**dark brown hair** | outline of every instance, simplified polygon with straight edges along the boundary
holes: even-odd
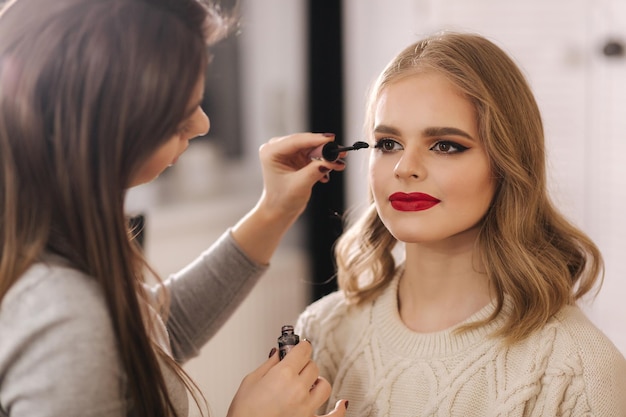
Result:
[[[170,138],[184,118],[193,89],[205,71],[208,57],[207,45],[225,34],[231,22],[218,13],[213,5],[193,0],[14,0],[5,5],[0,16],[0,301],[21,275],[47,251],[62,256],[101,285],[109,308],[136,415],[153,417],[174,414],[157,358],[161,356],[189,388],[186,377],[181,368],[153,346],[143,321],[142,304],[145,261],[132,239],[124,211],[125,192],[138,168],[162,144]]]

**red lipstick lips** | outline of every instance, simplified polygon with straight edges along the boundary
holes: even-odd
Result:
[[[426,210],[434,206],[440,202],[440,200],[424,193],[405,193],[397,192],[390,195],[389,200],[393,208],[400,211],[421,211]]]

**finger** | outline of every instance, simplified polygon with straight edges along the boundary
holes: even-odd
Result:
[[[337,160],[331,164],[333,170],[338,171],[342,171],[346,168],[346,164],[344,160],[343,159],[339,159]]]
[[[348,408],[348,404],[349,404],[348,400],[340,400],[335,404],[335,408],[331,412],[319,417],[344,417],[346,414]]]
[[[326,183],[329,178],[329,174],[333,169],[333,164],[321,161],[312,161],[297,171],[293,173],[294,177],[294,182],[299,183],[305,183],[312,187],[316,182],[326,179]]]
[[[326,172],[335,171],[342,171],[346,168],[346,164],[344,160],[340,159],[335,160],[337,161],[329,162],[322,159],[318,160],[314,160],[316,164],[320,162],[319,169],[322,173],[325,170],[329,170]]]
[[[294,370],[295,374],[300,374],[310,361],[311,360],[312,348],[311,344],[305,339],[301,342],[294,346],[290,349],[288,354],[283,358],[282,363],[286,366]]]
[[[309,361],[305,366],[299,373],[300,377],[304,380],[308,387],[313,387],[317,383],[319,376],[319,369],[315,362]]]
[[[318,377],[314,384],[309,393],[310,397],[311,404],[317,409],[323,405],[328,400],[332,390],[330,383],[323,377]]]

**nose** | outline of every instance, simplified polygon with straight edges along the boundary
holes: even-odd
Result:
[[[198,136],[203,136],[207,134],[209,132],[210,128],[210,120],[208,116],[200,106],[199,108],[199,116],[198,114],[199,122],[199,128],[201,132]]]
[[[394,175],[400,179],[407,179],[414,178],[412,179],[423,178],[425,175],[425,167],[423,163],[422,158],[417,151],[412,151],[405,149],[402,153],[400,158],[394,167]]]
[[[189,136],[188,140],[190,140],[197,137],[206,135],[210,129],[210,120],[209,118],[201,107],[198,107],[192,116],[191,124],[192,128],[189,131]]]

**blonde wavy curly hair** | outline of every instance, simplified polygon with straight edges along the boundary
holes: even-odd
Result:
[[[603,259],[595,244],[557,210],[551,201],[547,189],[544,135],[541,117],[536,101],[524,76],[513,60],[499,47],[484,37],[475,34],[446,32],[429,37],[407,47],[390,62],[380,75],[372,88],[366,110],[365,135],[370,141],[374,127],[373,115],[378,98],[386,86],[403,78],[425,72],[434,72],[444,76],[458,88],[473,105],[476,111],[480,139],[488,155],[497,186],[492,203],[481,224],[477,245],[478,253],[497,296],[497,308],[487,322],[493,320],[502,308],[505,296],[512,301],[513,311],[506,324],[497,334],[509,342],[519,341],[543,325],[564,306],[572,304],[603,280]],[[370,195],[369,206],[361,216],[350,224],[335,246],[339,286],[351,302],[359,304],[376,297],[396,275],[398,264],[393,251],[397,241],[383,225]],[[480,327],[482,322],[465,327]]]

